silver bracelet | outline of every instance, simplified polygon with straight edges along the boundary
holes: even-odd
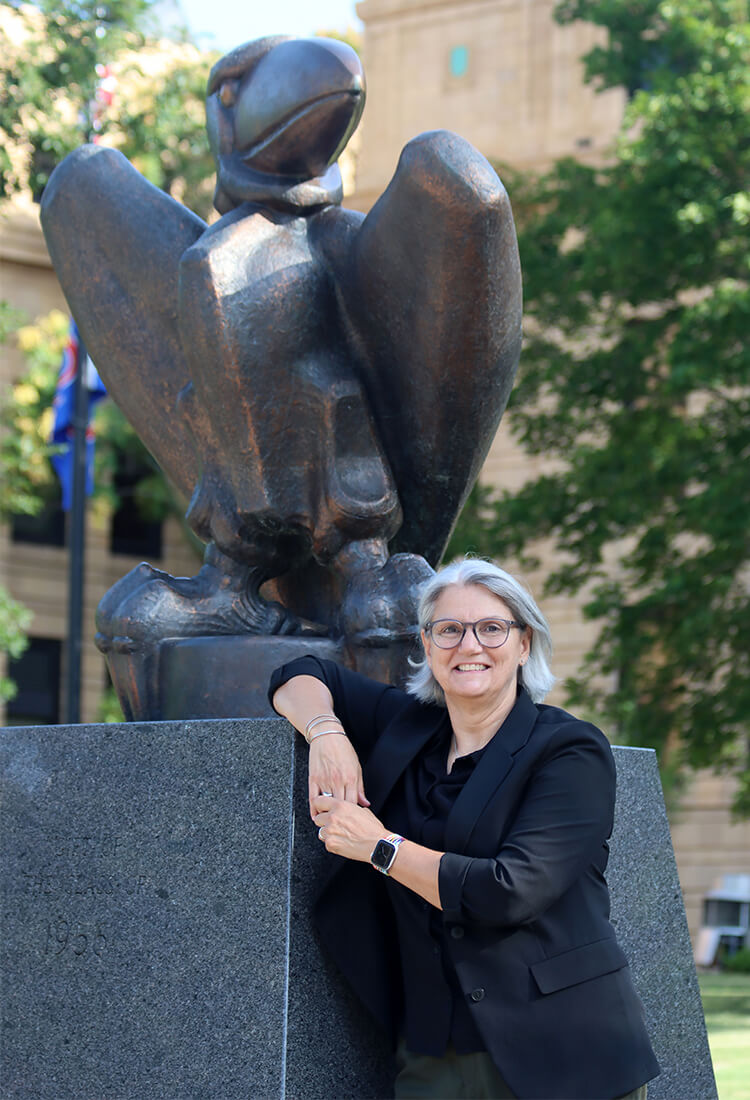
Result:
[[[310,720],[305,726],[304,733],[305,738],[307,739],[312,728],[320,722],[327,720],[339,721],[336,715],[331,713],[327,713],[318,715]]]
[[[312,734],[308,740],[308,745],[314,740],[319,737],[328,735],[333,734],[337,734],[346,737],[347,735],[343,728],[340,730],[329,730],[319,731],[318,733]]]

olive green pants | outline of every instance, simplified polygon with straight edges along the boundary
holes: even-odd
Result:
[[[442,1058],[410,1053],[402,1040],[399,1044],[396,1056],[398,1072],[395,1082],[395,1100],[513,1100],[514,1096],[496,1068],[489,1055],[484,1052],[460,1055],[450,1046]],[[646,1100],[648,1086],[644,1085],[617,1100]],[[601,1100],[612,1100],[606,1097]]]

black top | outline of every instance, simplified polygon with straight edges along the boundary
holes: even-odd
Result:
[[[451,1042],[459,1053],[483,1051],[484,1045],[471,1018],[447,950],[448,931],[438,910],[411,890],[390,879],[388,893],[396,921],[400,949],[404,1012],[403,1031],[408,1050],[440,1057]],[[451,808],[485,749],[457,758],[449,774],[446,770],[447,756],[450,748],[452,732],[446,711],[445,721],[423,752],[412,761],[383,807],[382,820],[394,831],[433,850],[445,851],[445,827]]]

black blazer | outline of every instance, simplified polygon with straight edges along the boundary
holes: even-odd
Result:
[[[488,1052],[515,1095],[524,1100],[610,1100],[634,1089],[660,1073],[644,1027],[642,1006],[632,984],[628,965],[609,921],[609,897],[605,877],[615,798],[615,767],[609,743],[600,730],[556,707],[534,704],[522,690],[515,706],[487,748],[454,805],[446,826],[446,853],[440,864],[439,887],[449,947],[459,982]],[[362,761],[366,794],[376,815],[404,769],[430,739],[446,711],[328,662],[307,656],[274,672],[269,695],[295,674],[315,675],[331,688],[336,709]],[[400,1017],[401,990],[397,948],[382,877],[364,864],[337,859],[338,866],[318,900],[315,916],[323,941],[359,996],[383,1027],[395,1037]]]

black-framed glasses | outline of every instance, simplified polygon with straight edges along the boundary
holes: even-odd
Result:
[[[426,633],[439,648],[452,649],[460,645],[467,630],[471,628],[478,642],[483,646],[490,648],[498,648],[505,644],[509,636],[511,628],[525,629],[525,625],[519,621],[496,618],[488,618],[472,622],[465,622],[449,619],[434,620],[426,625]]]

